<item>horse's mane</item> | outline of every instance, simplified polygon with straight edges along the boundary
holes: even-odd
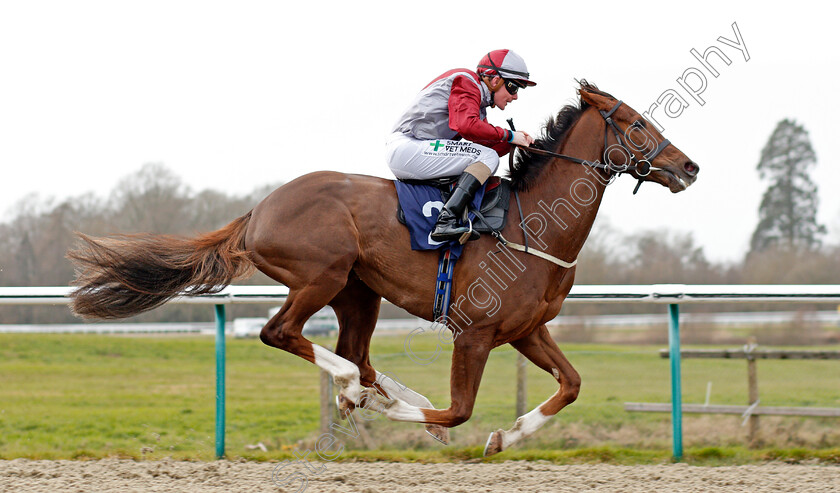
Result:
[[[546,150],[553,150],[563,143],[569,130],[579,119],[582,114],[590,105],[580,97],[580,90],[612,98],[613,96],[600,90],[594,85],[583,79],[578,82],[580,87],[577,91],[579,103],[566,105],[554,117],[549,117],[544,126],[540,137],[535,140],[531,147]],[[533,185],[552,158],[551,157],[529,153],[525,150],[519,149],[516,155],[516,159],[507,176],[511,179],[512,188],[519,191],[526,190]]]

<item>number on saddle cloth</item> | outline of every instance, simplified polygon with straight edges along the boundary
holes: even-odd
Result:
[[[438,215],[449,196],[449,187],[454,185],[456,179],[451,179],[448,185],[441,185],[441,180],[431,180],[435,185],[413,180],[395,182],[399,199],[397,215],[400,222],[408,227],[411,237],[411,245],[413,250],[430,250],[442,248],[444,244],[433,241],[429,236],[434,227]],[[474,227],[479,233],[490,233],[495,230],[500,231],[504,228],[510,201],[510,181],[492,176],[478,192],[469,209],[474,210],[480,202],[480,210],[483,220],[476,219],[475,214],[469,213]],[[454,241],[453,254],[457,259],[462,251]]]
[[[462,252],[463,246],[457,242],[440,243],[431,239],[430,235],[439,214],[457,181],[457,177],[426,181],[407,180],[394,182],[399,196],[398,211],[398,220],[409,228],[412,250],[427,250],[440,249],[438,272],[434,288],[433,316],[435,321],[445,321],[448,316],[452,281],[455,263]],[[510,202],[510,181],[496,177],[492,177],[478,192],[470,208],[474,211],[480,203],[479,211],[481,219],[477,220],[475,212],[470,212],[473,227],[480,232],[488,233],[502,230],[505,224],[507,212]]]

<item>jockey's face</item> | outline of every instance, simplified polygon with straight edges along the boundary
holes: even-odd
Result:
[[[507,91],[506,85],[502,79],[497,76],[491,80],[491,87],[498,85],[502,86],[498,90],[493,93],[493,99],[494,103],[499,109],[504,110],[507,104],[514,100],[518,99],[518,93],[512,95]]]

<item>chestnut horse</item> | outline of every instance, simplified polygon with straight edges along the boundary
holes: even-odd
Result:
[[[506,247],[490,234],[468,244],[455,269],[449,327],[454,333],[451,367],[451,403],[447,409],[435,409],[426,397],[382,377],[370,364],[369,349],[382,297],[422,319],[432,320],[438,252],[411,251],[407,229],[397,222],[397,195],[392,180],[333,172],[309,173],[277,189],[251,211],[220,230],[193,238],[142,234],[93,239],[82,235],[83,245],[68,254],[78,269],[72,309],[84,318],[121,318],[151,309],[180,294],[194,295],[216,291],[255,268],[289,288],[289,295],[279,312],[263,327],[260,337],[265,344],[293,353],[329,372],[338,386],[342,409],[349,411],[365,397],[377,398],[385,415],[392,420],[426,423],[427,431],[446,444],[449,429],[470,419],[486,360],[492,348],[508,343],[557,380],[560,389],[535,409],[517,419],[511,430],[491,432],[484,455],[497,453],[538,429],[551,417],[577,398],[582,380],[550,336],[545,324],[557,316],[574,280],[575,270]],[[503,234],[510,242],[518,242],[570,262],[576,259],[592,227],[606,187],[618,172],[626,172],[640,180],[656,182],[678,193],[694,182],[699,168],[630,107],[581,80],[578,105],[568,105],[547,122],[544,134],[534,145],[537,150],[521,153],[511,172],[511,185],[519,195]],[[327,304],[337,315],[340,328],[334,353],[302,337],[303,322]],[[539,149],[556,153],[551,156],[537,153]]]

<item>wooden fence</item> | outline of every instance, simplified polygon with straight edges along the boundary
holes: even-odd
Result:
[[[749,425],[748,440],[751,447],[759,443],[759,415],[774,415],[820,417],[840,417],[840,408],[806,407],[781,407],[760,405],[756,359],[796,360],[831,359],[840,360],[840,351],[786,350],[758,350],[756,343],[752,341],[741,349],[689,349],[680,351],[680,357],[688,358],[746,359],[747,363],[748,391],[748,406],[732,405],[686,404],[681,405],[682,413],[725,414],[740,414]],[[672,403],[640,403],[626,402],[625,411],[646,412],[672,412]],[[661,358],[670,358],[670,350],[662,349],[659,354]]]

